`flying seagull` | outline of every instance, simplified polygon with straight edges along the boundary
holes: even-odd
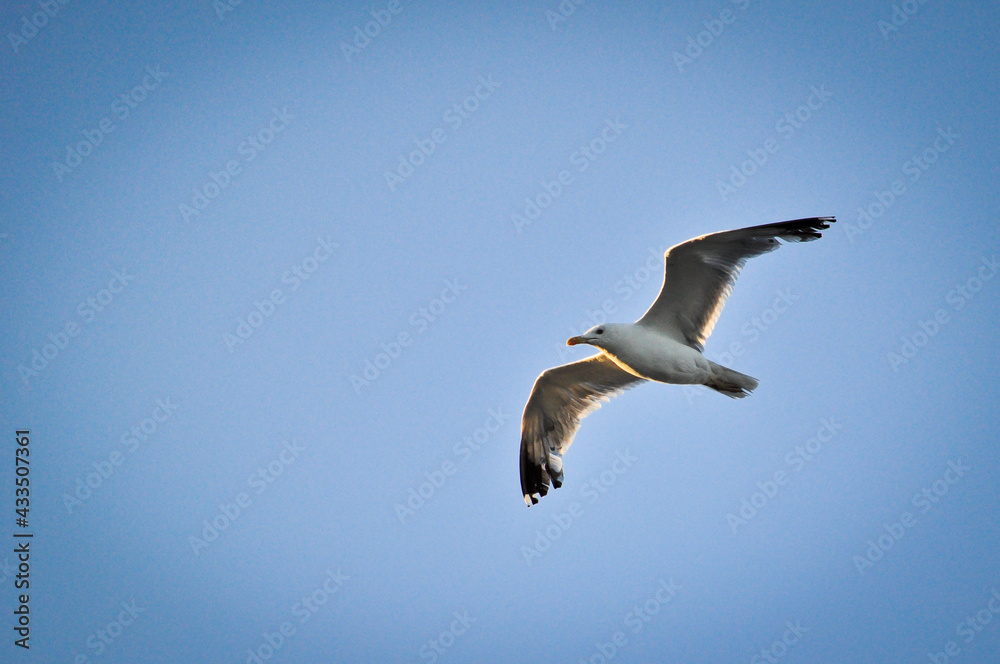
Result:
[[[549,492],[549,485],[558,489],[563,483],[563,456],[571,444],[583,418],[618,394],[648,380],[674,384],[704,385],[733,398],[745,398],[758,386],[758,380],[715,363],[703,357],[704,346],[747,259],[778,249],[779,241],[802,242],[818,239],[835,217],[815,217],[707,234],[674,246],[666,251],[664,283],[656,300],[637,322],[629,324],[602,324],[568,340],[567,345],[588,344],[600,350],[594,356],[545,370],[536,379],[521,419],[520,477],[524,500],[529,507]]]

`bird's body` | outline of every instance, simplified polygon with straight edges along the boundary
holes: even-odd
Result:
[[[520,464],[522,491],[529,506],[547,493],[550,484],[557,489],[563,482],[562,456],[571,444],[581,420],[611,397],[645,381],[703,385],[734,398],[745,398],[759,385],[756,379],[710,361],[703,356],[704,346],[746,260],[780,247],[778,240],[801,242],[817,239],[835,218],[823,217],[782,222],[701,236],[675,246],[666,252],[664,283],[656,300],[637,322],[629,324],[601,324],[566,342],[571,345],[588,344],[601,350],[596,356],[545,370],[536,381],[523,413]]]
[[[709,361],[696,349],[678,342],[654,328],[638,324],[607,324],[600,326],[605,329],[602,347],[603,352],[619,367],[639,378],[671,384],[704,384],[711,378],[712,372]]]

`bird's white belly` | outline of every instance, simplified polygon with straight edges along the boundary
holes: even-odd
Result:
[[[698,350],[657,333],[638,328],[635,336],[626,347],[616,348],[614,352],[605,351],[620,367],[634,375],[651,380],[674,384],[703,384],[711,377],[711,369],[708,361]]]

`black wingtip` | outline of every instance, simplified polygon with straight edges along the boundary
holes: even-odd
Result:
[[[547,464],[535,464],[531,459],[527,451],[527,446],[522,444],[520,456],[520,475],[522,492],[525,502],[528,507],[538,503],[541,497],[547,495],[550,487],[557,489],[562,486],[562,472],[556,476],[550,475]]]
[[[828,229],[831,224],[836,222],[835,217],[831,216],[825,217],[817,217],[792,220],[768,225],[769,227],[782,229],[782,233],[778,235],[782,240],[789,241],[810,241],[818,239],[823,236],[821,231]]]
[[[530,458],[526,445],[522,442],[520,457],[520,477],[522,492],[526,505],[529,507],[537,503],[540,497],[545,495],[548,489],[547,482],[548,478],[544,468],[535,465]]]

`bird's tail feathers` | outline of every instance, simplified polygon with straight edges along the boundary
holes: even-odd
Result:
[[[730,369],[713,362],[709,362],[712,372],[712,376],[704,385],[732,398],[743,398],[749,395],[759,384],[758,380],[750,376]]]

